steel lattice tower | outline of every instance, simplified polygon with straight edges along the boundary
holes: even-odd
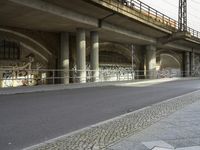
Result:
[[[187,0],[179,0],[179,5],[178,20],[178,29],[181,31],[187,31]]]

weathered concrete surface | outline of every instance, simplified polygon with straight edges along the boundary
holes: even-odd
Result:
[[[77,57],[76,61],[78,73],[77,79],[79,83],[85,83],[86,81],[86,33],[85,29],[79,28],[77,29],[76,38],[76,43],[77,47],[76,45],[77,50],[76,53],[77,53]]]
[[[53,1],[47,0],[43,1],[39,0],[35,0],[34,2],[26,0],[10,0],[8,1],[1,1],[0,4],[1,8],[0,11],[1,25],[6,26],[13,26],[21,28],[26,28],[34,30],[50,31],[59,32],[66,31],[71,32],[75,32],[76,28],[94,29],[98,29],[102,39],[111,41],[116,42],[133,43],[141,45],[151,44],[155,44],[157,41],[157,39],[164,37],[170,34],[166,29],[162,28],[157,28],[160,26],[152,26],[143,20],[133,19],[127,19],[130,17],[125,14],[121,15],[117,14],[117,13],[102,21],[102,25],[99,29],[99,19],[103,18],[113,13],[112,9],[107,9],[93,4],[88,1],[83,1],[79,0],[68,3],[62,0],[58,1]],[[173,49],[184,50],[191,51],[192,47],[198,51],[199,47],[199,43],[194,43],[191,41],[182,40],[174,43],[169,43],[169,45],[162,45],[162,47],[169,47],[169,46]],[[13,9],[15,9],[14,14],[9,12],[13,12]],[[128,9],[124,6],[123,8]],[[43,24],[40,23],[43,22]]]
[[[25,45],[26,45],[32,48],[38,55],[43,57],[46,61],[50,61],[51,56],[52,57],[55,57],[56,53],[59,49],[59,38],[58,34],[49,32],[34,31],[26,29],[17,28],[13,27],[8,27],[0,26],[0,30],[1,38],[7,38],[14,39],[17,41],[19,41]]]
[[[70,71],[69,64],[69,33],[61,33],[60,42],[60,50],[61,63],[60,65],[62,70],[63,68],[63,71],[61,71],[61,78],[62,76],[61,83],[64,84],[69,84],[69,69]]]
[[[189,52],[185,52],[184,55],[184,73],[185,77],[189,77],[190,73],[190,53]]]
[[[150,45],[146,47],[146,64],[147,78],[152,79],[156,78],[156,47],[152,45]]]
[[[92,0],[90,1],[96,3],[94,4],[99,4],[99,5],[114,11],[115,12],[119,12],[117,13],[123,14],[123,15],[138,21],[153,27],[154,28],[155,28],[164,32],[171,33],[172,33],[171,31],[167,29],[168,26],[164,24],[157,20],[150,18],[149,19],[146,15],[142,14],[135,9],[132,9],[128,7],[123,5],[123,4],[116,1],[104,0],[103,1],[97,0]],[[143,32],[144,34],[144,31],[140,31]]]
[[[94,31],[93,30],[90,34],[91,41],[90,46],[90,62],[92,73],[93,79],[91,80],[95,81],[98,81],[99,75],[99,36],[98,32]]]

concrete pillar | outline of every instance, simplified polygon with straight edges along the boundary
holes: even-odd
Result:
[[[137,78],[142,79],[144,79],[146,75],[146,48],[142,46],[140,47],[139,48],[139,55],[138,55],[140,60],[141,60],[139,64],[139,74],[138,72],[139,77]]]
[[[69,69],[71,70],[69,74],[70,74],[70,81],[68,82],[72,83],[76,83],[76,72],[73,70],[75,70],[76,62],[76,35],[70,35],[69,40]]]
[[[90,62],[92,73],[93,79],[91,79],[95,82],[98,81],[99,77],[99,35],[97,31],[92,31],[90,34],[90,41],[91,39],[90,48],[91,46],[90,53]]]
[[[78,82],[81,83],[85,83],[86,81],[86,33],[84,29],[78,28],[77,31],[76,36],[76,40],[77,56],[76,61],[78,73]]]
[[[62,78],[61,81],[62,84],[69,84],[69,34],[64,32],[62,34],[61,32],[60,43],[60,48],[61,54],[60,52],[61,57],[60,55],[61,61],[61,69],[64,70],[60,72]]]
[[[185,52],[184,55],[184,75],[185,77],[189,77],[190,73],[190,53],[189,52]]]
[[[157,77],[156,74],[156,47],[152,45],[148,45],[150,46],[146,46],[146,72],[147,78],[152,79],[156,78]]]
[[[191,55],[190,61],[191,59],[191,76],[193,74],[195,67],[195,53],[193,52],[192,51],[190,57]]]

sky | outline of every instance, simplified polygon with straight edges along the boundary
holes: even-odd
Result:
[[[161,12],[170,17],[178,21],[178,6],[179,0],[139,0],[147,4]],[[188,26],[196,30],[200,31],[200,0],[187,0],[187,12],[188,10],[187,16],[188,14],[187,20]]]

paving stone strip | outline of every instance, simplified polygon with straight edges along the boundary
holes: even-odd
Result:
[[[113,144],[126,137],[134,134],[146,128],[171,114],[187,105],[191,104],[199,100],[200,100],[200,91],[197,91],[190,93],[170,99],[144,108],[133,112],[128,113],[104,122],[94,125],[88,127],[54,139],[45,142],[25,149],[23,150],[92,150],[107,149],[108,146]]]

